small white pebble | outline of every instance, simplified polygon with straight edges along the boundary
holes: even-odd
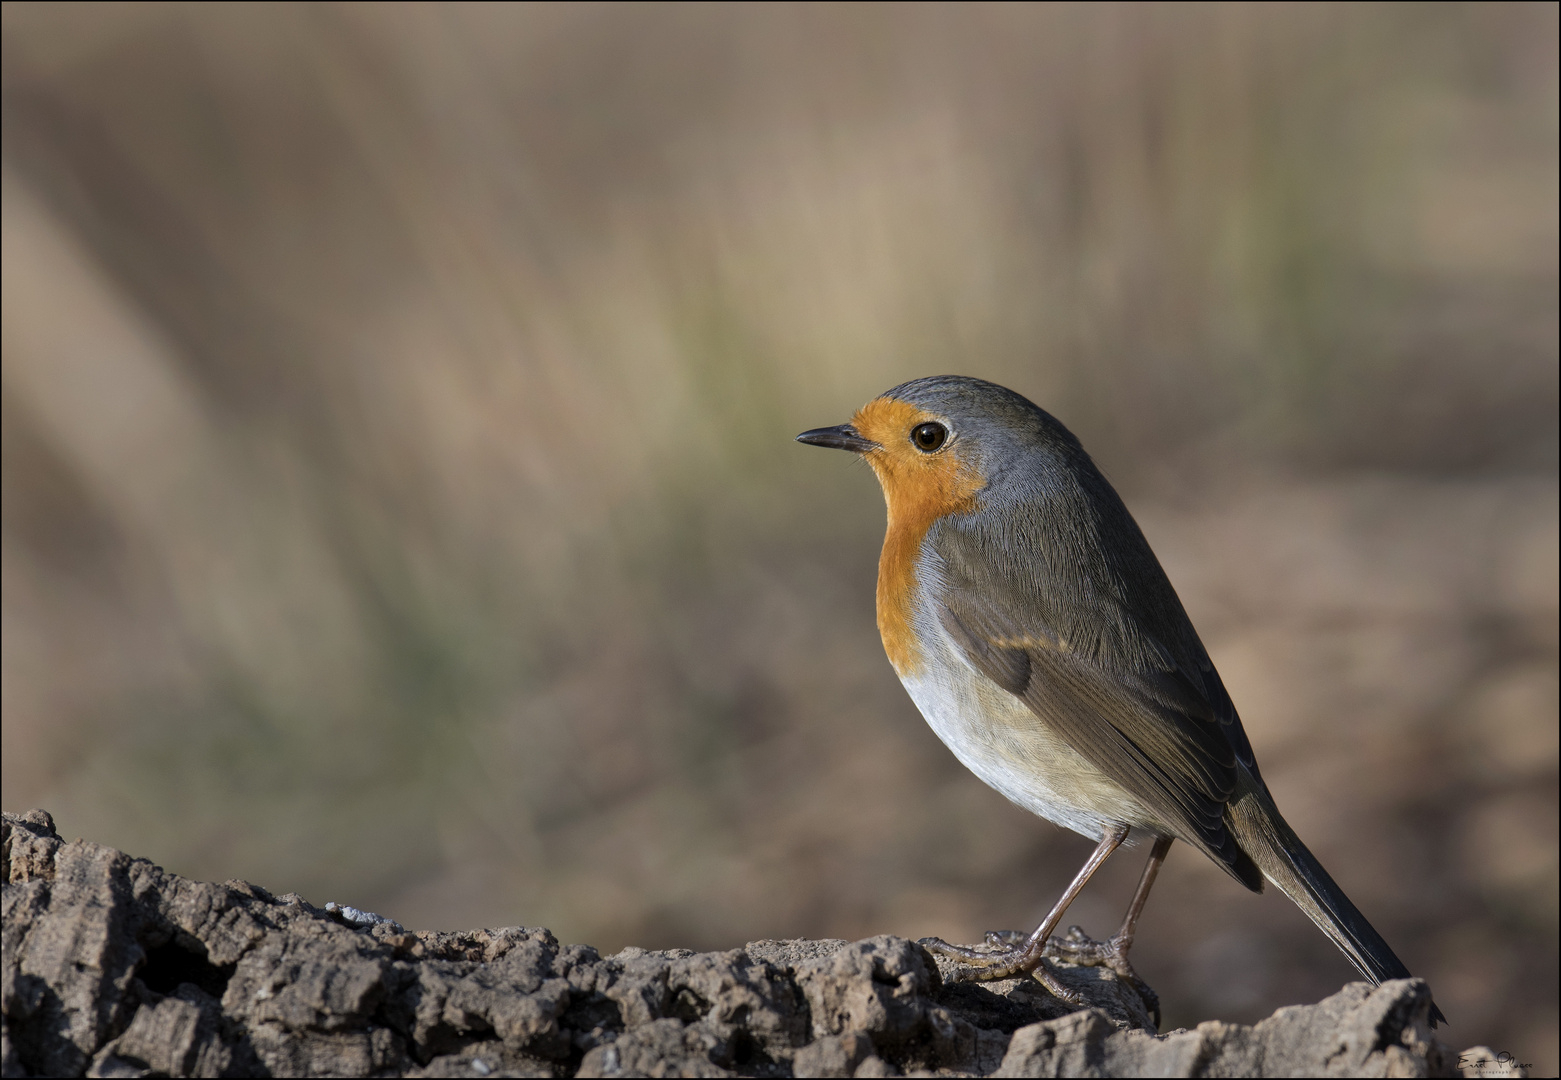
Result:
[[[361,928],[384,924],[399,925],[389,918],[348,905],[337,904],[336,902],[327,902],[324,907],[325,912],[333,915],[354,926]]]
[[[487,1076],[492,1072],[492,1068],[481,1058],[473,1058],[470,1063],[472,1070],[481,1076]]]

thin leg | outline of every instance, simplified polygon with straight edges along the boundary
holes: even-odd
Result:
[[[954,946],[937,938],[924,938],[920,943],[931,951],[962,961],[966,966],[955,977],[962,980],[988,981],[1009,978],[1022,973],[1037,971],[1045,952],[1046,943],[1070,905],[1091,877],[1128,835],[1128,826],[1114,826],[1108,830],[1086,863],[1040,925],[1023,941],[1009,943],[1005,935],[989,935],[987,947]],[[1059,990],[1054,981],[1037,972],[1037,976],[1056,994]]]
[[[1135,893],[1121,927],[1113,940],[1120,941],[1123,954],[1130,948],[1135,936],[1136,926],[1158,872],[1166,857],[1173,841],[1172,837],[1159,837],[1155,842]]]
[[[1159,1026],[1161,1018],[1158,995],[1139,978],[1129,962],[1128,955],[1135,937],[1136,925],[1158,872],[1171,846],[1172,837],[1159,837],[1155,842],[1135,893],[1118,932],[1106,942],[1097,942],[1088,938],[1078,926],[1070,927],[1067,936],[1047,942],[1046,954],[1053,959],[1062,959],[1075,964],[1107,966],[1136,989],[1154,1014],[1155,1024]]]

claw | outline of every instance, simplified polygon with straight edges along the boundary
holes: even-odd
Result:
[[[919,943],[930,952],[957,961],[952,981],[996,981],[1021,975],[1034,964],[1029,959],[1028,936],[1018,934],[1019,942],[1015,945],[1004,944],[1012,931],[987,932],[984,944],[975,946],[956,946],[934,937],[921,939]]]
[[[952,944],[935,937],[921,938],[918,943],[932,953],[971,964],[987,964],[992,962],[993,952],[980,946],[961,946]]]
[[[1043,960],[1031,973],[1053,996],[1070,1005],[1080,1006],[1089,1004],[1082,994],[1063,984]]]
[[[1136,991],[1152,1015],[1157,1029],[1161,1022],[1161,1012],[1158,994],[1137,975],[1127,956],[1127,946],[1131,942],[1119,934],[1105,941],[1097,941],[1089,938],[1079,926],[1071,926],[1067,934],[1047,940],[1044,954],[1048,959],[1059,960],[1081,966],[1105,966]]]
[[[1117,936],[1102,942],[1090,938],[1076,924],[1064,936],[1048,938],[1038,958],[1030,959],[1029,936],[1015,931],[987,931],[982,944],[973,946],[954,945],[935,937],[923,938],[919,943],[930,952],[956,961],[951,982],[989,982],[1030,974],[1058,999],[1070,1005],[1081,1006],[1089,1003],[1081,994],[1062,983],[1046,964],[1046,960],[1058,960],[1080,966],[1106,966],[1137,992],[1153,1016],[1156,1028],[1160,1026],[1161,1016],[1158,994],[1138,977],[1127,958],[1123,940]]]

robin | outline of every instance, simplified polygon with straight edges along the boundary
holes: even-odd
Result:
[[[958,980],[991,980],[1031,973],[1061,999],[1079,1001],[1041,962],[1048,957],[1110,967],[1141,991],[1159,1019],[1158,1003],[1128,963],[1137,920],[1173,839],[1194,846],[1254,893],[1270,881],[1292,900],[1374,985],[1410,973],[1283,819],[1263,779],[1234,705],[1158,560],[1121,499],[1065,425],[1012,390],[970,377],[940,376],[906,382],[863,406],[848,424],[803,432],[797,441],[860,453],[876,474],[886,499],[888,522],[877,582],[877,621],[888,658],[929,725],[967,768],[1014,803],[1098,842],[1090,858],[1034,933],[990,932],[985,943],[967,948],[928,938],[922,944],[956,961]],[[1106,942],[1090,941],[1076,927],[1061,940],[1052,937],[1071,901],[1130,832],[1153,841],[1148,861],[1119,931]]]

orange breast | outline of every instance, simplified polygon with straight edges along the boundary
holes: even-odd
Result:
[[[881,555],[877,591],[877,621],[888,658],[902,678],[917,673],[923,656],[913,628],[913,602],[918,582],[918,562],[922,543],[931,524],[947,514],[968,512],[976,508],[976,496],[986,482],[970,461],[961,458],[957,431],[945,449],[935,454],[924,454],[910,443],[910,431],[920,424],[941,419],[905,402],[881,397],[865,405],[851,420],[857,431],[882,447],[864,455],[880,481],[887,505],[888,525]]]

